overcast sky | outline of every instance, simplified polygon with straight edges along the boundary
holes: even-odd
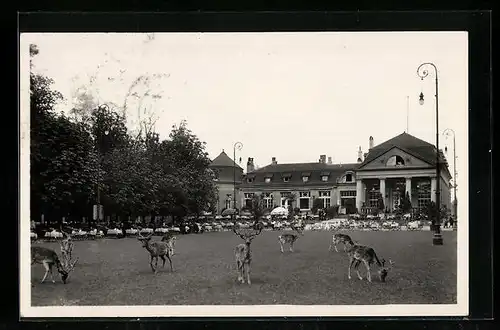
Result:
[[[33,62],[37,71],[55,79],[54,87],[64,95],[65,101],[58,106],[62,112],[73,107],[76,89],[86,85],[97,103],[112,102],[122,107],[127,104],[126,114],[131,129],[136,129],[139,118],[156,117],[156,130],[165,139],[173,126],[185,118],[190,129],[207,143],[207,151],[213,159],[224,149],[232,158],[234,142],[239,141],[245,146],[237,155],[244,169],[247,157],[254,157],[257,166],[266,166],[274,156],[280,162],[316,162],[321,153],[331,157],[335,163],[356,162],[358,146],[366,153],[370,134],[378,144],[407,130],[407,111],[409,103],[409,133],[434,144],[435,128],[434,73],[422,81],[416,74],[417,67],[423,62],[434,62],[439,70],[439,115],[440,132],[449,127],[456,132],[457,169],[460,173],[460,160],[466,161],[468,92],[467,83],[467,34],[462,32],[341,33],[246,33],[64,34],[23,34],[22,45],[25,52],[29,43],[37,43],[40,52]],[[140,76],[150,77],[148,85],[141,83],[130,89],[134,82]],[[421,107],[417,101],[420,92],[424,92],[426,103]],[[441,137],[441,146],[448,145],[452,151],[452,140]],[[149,96],[143,97],[142,103],[130,93],[142,97],[148,91]],[[451,163],[453,154],[448,152]]]

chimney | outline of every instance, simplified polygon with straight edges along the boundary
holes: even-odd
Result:
[[[276,157],[272,157],[272,163],[270,164],[274,165],[277,165],[277,162]]]
[[[374,144],[374,141],[373,136],[370,136],[369,139],[369,150],[373,148]]]
[[[319,163],[324,164],[326,164],[326,155],[320,155]]]
[[[255,169],[254,163],[254,159],[249,157],[247,163],[247,173],[253,172]]]
[[[362,158],[362,153],[361,146],[359,146],[358,153],[358,157],[357,162],[360,163],[363,161]]]
[[[328,164],[330,164],[331,166],[332,162],[332,157],[328,157]]]
[[[364,152],[363,159],[367,159],[366,158],[368,154],[369,153],[365,153]]]

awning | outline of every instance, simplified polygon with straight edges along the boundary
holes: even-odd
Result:
[[[329,176],[330,174],[330,172],[324,171],[322,173],[321,171],[321,176]]]
[[[282,177],[285,178],[287,178],[288,176],[288,178],[292,176],[292,174],[290,173],[282,173]]]
[[[266,173],[265,176],[265,178],[272,178],[274,174],[272,173]]]
[[[302,176],[307,176],[307,177],[311,175],[311,172],[302,172]]]

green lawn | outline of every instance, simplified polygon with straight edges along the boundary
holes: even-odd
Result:
[[[341,248],[338,253],[328,251],[332,233],[326,232],[308,232],[296,242],[294,253],[281,253],[277,239],[278,232],[264,232],[252,242],[253,257],[251,277],[252,286],[236,283],[237,275],[233,253],[234,247],[243,241],[230,232],[179,235],[176,246],[176,254],[173,258],[174,272],[170,272],[168,264],[155,275],[149,267],[149,255],[135,238],[88,241],[76,241],[74,254],[81,259],[65,286],[58,275],[55,285],[49,281],[39,284],[44,272],[42,265],[32,265],[32,306],[63,305],[163,305],[208,304],[295,304],[299,305],[316,304],[336,305],[347,304],[417,304],[439,303],[456,304],[456,257],[457,245],[456,232],[443,232],[445,245],[441,246],[432,246],[432,233],[420,231],[412,232],[381,232],[355,231],[348,232],[355,241],[374,247],[379,257],[393,260],[395,264],[385,283],[380,283],[375,275],[372,283],[358,280],[354,272],[352,281],[347,278],[348,258]],[[33,243],[54,248],[60,252],[58,243]]]

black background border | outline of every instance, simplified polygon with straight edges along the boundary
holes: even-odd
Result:
[[[150,12],[146,13],[119,12],[97,13],[45,13],[35,12],[18,14],[19,29],[16,33],[15,47],[17,51],[18,32],[183,32],[304,31],[468,31],[469,35],[469,235],[469,277],[470,287],[469,318],[410,318],[406,317],[386,318],[329,318],[197,318],[125,319],[47,319],[42,323],[23,318],[22,328],[60,328],[89,326],[81,321],[100,321],[92,325],[102,328],[142,329],[163,326],[173,327],[234,328],[309,328],[320,329],[332,327],[380,328],[387,329],[455,328],[484,327],[491,324],[479,321],[493,318],[493,222],[492,209],[493,192],[492,152],[493,148],[491,36],[491,11],[351,11],[339,12],[323,11],[291,12],[204,12],[200,11],[167,13]],[[19,300],[18,291],[14,291],[15,296],[4,300],[9,304],[2,309],[2,325],[19,326]],[[17,164],[13,164],[13,172],[18,174],[19,164],[19,149],[17,149]],[[18,268],[10,268],[13,272],[13,278],[19,285]],[[16,188],[15,197],[19,194],[18,181],[14,181],[12,186]],[[58,9],[71,9],[63,3],[57,3]],[[191,2],[186,2],[184,8],[194,9]],[[18,217],[17,203],[12,203]],[[16,254],[12,264],[19,264]],[[116,9],[118,4],[114,4],[109,9]],[[100,10],[107,9],[104,3]],[[81,323],[66,323],[77,320]]]

